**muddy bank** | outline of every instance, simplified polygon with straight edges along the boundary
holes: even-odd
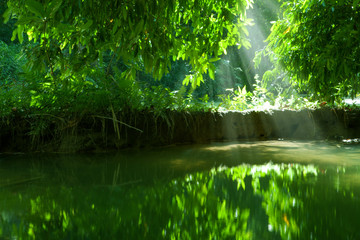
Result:
[[[213,141],[260,140],[284,138],[285,139],[313,140],[318,139],[337,139],[356,138],[360,137],[360,110],[353,111],[328,109],[293,111],[254,112],[200,113],[174,112],[167,112],[159,114],[152,112],[141,112],[130,114],[121,113],[109,116],[84,114],[65,117],[61,117],[50,115],[34,115],[25,117],[15,116],[6,119],[2,119],[0,133],[0,152],[19,152],[38,151],[61,152],[96,151],[112,150],[133,147],[161,146],[172,144],[182,144],[205,143]]]

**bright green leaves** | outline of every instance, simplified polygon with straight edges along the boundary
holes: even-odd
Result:
[[[302,0],[294,3],[286,2],[283,5],[283,19],[278,20],[272,27],[272,31],[268,39],[269,43],[267,49],[267,53],[271,55],[278,65],[284,68],[290,75],[292,80],[302,88],[320,98],[324,98],[328,101],[332,102],[341,97],[351,96],[354,97],[360,90],[359,84],[353,84],[359,82],[360,65],[356,63],[360,55],[360,48],[358,44],[360,37],[359,31],[360,27],[359,23],[360,19],[358,0],[349,1],[312,1]],[[257,62],[260,56],[258,55]]]
[[[204,81],[203,79],[203,75],[201,73],[197,72],[194,74],[186,75],[185,79],[183,81],[183,85],[189,85],[190,82],[192,87],[194,89],[199,86],[200,86],[200,84]]]
[[[171,66],[170,59],[183,59],[190,62],[193,69],[194,77],[185,79],[184,82],[190,83],[194,86],[198,86],[203,80],[202,74],[208,74],[212,80],[215,76],[215,70],[213,65],[209,60],[213,60],[225,53],[227,47],[235,45],[250,47],[249,43],[246,39],[246,27],[248,23],[245,12],[252,0],[228,0],[224,1],[214,0],[163,0],[153,1],[141,0],[119,1],[98,1],[94,0],[84,1],[60,0],[25,0],[23,5],[16,0],[8,0],[9,8],[5,15],[7,19],[12,17],[17,19],[17,28],[13,33],[13,41],[17,38],[22,42],[24,33],[35,42],[40,40],[41,46],[48,56],[46,62],[47,66],[56,66],[59,58],[68,61],[67,68],[73,68],[72,62],[82,62],[83,67],[92,65],[105,52],[110,50],[129,67],[148,72],[158,79],[167,74]],[[61,49],[59,51],[50,51],[49,47]]]
[[[208,70],[209,74],[209,76],[213,81],[215,78],[215,68],[214,64],[211,64],[210,62]]]
[[[237,177],[236,174],[232,174],[233,169],[225,168],[213,169],[208,172],[201,172],[186,175],[183,179],[178,179],[170,183],[170,189],[175,192],[170,194],[171,198],[171,203],[169,207],[171,217],[164,229],[165,229],[169,239],[219,239],[250,239],[251,231],[247,228],[247,224],[250,218],[250,211],[244,203],[237,197],[244,194],[243,189],[237,190],[232,179]],[[248,167],[241,167],[238,171],[244,172],[244,178],[249,172]]]
[[[12,36],[11,41],[13,41],[17,38],[16,37],[18,38],[20,43],[24,42],[23,41],[23,37],[24,27],[21,25],[19,25],[13,32]]]
[[[202,74],[208,74],[212,80],[215,76],[215,71],[214,67],[211,63],[221,55],[226,53],[227,47],[235,45],[244,45],[249,42],[243,41],[246,37],[243,30],[248,22],[236,21],[244,16],[245,14],[245,9],[249,2],[239,1],[226,1],[220,3],[219,1],[200,1],[191,2],[192,4],[203,11],[193,11],[191,7],[185,12],[181,12],[180,24],[175,30],[175,36],[182,37],[179,42],[175,39],[174,49],[178,59],[190,60],[189,61],[193,69],[193,74],[188,76],[184,80],[184,84],[191,83],[193,87],[198,86],[203,80]],[[227,6],[235,6],[233,9]],[[244,11],[236,11],[240,9]]]
[[[184,211],[184,202],[182,202],[186,199],[182,200],[179,196],[180,195],[176,195],[176,200],[178,207],[180,210]]]
[[[219,205],[218,206],[218,219],[226,219],[227,215],[226,200],[223,200],[221,204]]]

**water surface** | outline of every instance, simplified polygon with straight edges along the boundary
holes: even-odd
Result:
[[[263,141],[261,142],[223,143],[189,146],[178,146],[147,150],[129,150],[113,153],[83,154],[0,154],[0,239],[360,239],[360,148],[358,144],[329,142]]]

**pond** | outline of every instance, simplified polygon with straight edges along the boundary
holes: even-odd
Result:
[[[0,154],[0,239],[360,239],[360,147],[356,141],[335,142],[261,141],[257,142],[241,142],[215,143],[206,145],[178,146],[154,149],[129,150],[111,153],[65,154]]]

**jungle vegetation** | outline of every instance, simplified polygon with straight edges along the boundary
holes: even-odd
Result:
[[[0,29],[0,110],[2,117],[14,114],[63,114],[91,112],[154,111],[174,110],[181,111],[205,111],[242,110],[261,107],[282,108],[318,107],[320,102],[327,101],[329,105],[340,102],[347,97],[355,97],[359,92],[360,60],[360,0],[299,0],[295,1],[283,0],[262,1],[250,0],[160,0],[156,1],[136,0],[123,1],[23,0],[2,0],[0,4],[0,14],[4,17]],[[252,36],[255,28],[267,38],[265,44],[259,35]]]

